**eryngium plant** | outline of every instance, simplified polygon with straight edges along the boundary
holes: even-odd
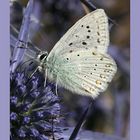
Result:
[[[41,78],[41,74],[34,74],[31,78],[24,69],[23,73],[19,70],[17,70],[13,73],[11,73],[10,78],[10,127],[11,131],[10,138],[12,140],[43,140],[49,140],[53,139],[55,134],[60,132],[60,128],[56,127],[59,121],[60,117],[60,101],[58,97],[53,92],[54,88],[54,84],[47,84],[45,88],[43,82]]]

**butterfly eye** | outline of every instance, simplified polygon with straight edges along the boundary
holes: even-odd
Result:
[[[44,59],[47,55],[45,52],[44,54],[40,55],[39,59],[40,61]]]

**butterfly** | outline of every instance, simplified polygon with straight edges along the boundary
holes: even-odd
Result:
[[[72,92],[82,95],[89,96],[93,98],[97,97],[100,92],[104,92],[113,78],[117,70],[117,67],[115,62],[107,52],[109,44],[109,30],[108,19],[103,9],[98,9],[90,13],[89,13],[75,23],[66,33],[56,44],[49,54],[45,52],[37,56],[40,62],[40,65],[45,72],[45,77],[51,81],[56,82],[59,86],[63,87]]]

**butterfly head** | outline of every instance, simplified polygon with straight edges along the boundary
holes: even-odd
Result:
[[[47,60],[48,54],[47,52],[41,52],[38,56],[37,58],[39,62],[43,63]]]

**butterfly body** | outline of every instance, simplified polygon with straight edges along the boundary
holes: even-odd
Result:
[[[109,43],[109,39],[108,22],[107,17],[103,9],[99,9],[95,11],[88,14],[81,19],[73,26],[67,32],[54,47],[47,57],[47,55],[41,60],[41,64],[45,71],[45,73],[48,79],[55,82],[59,85],[75,93],[92,97],[93,98],[97,97],[98,94],[105,91],[113,77],[116,72],[117,68],[115,61],[107,54],[107,51]]]

